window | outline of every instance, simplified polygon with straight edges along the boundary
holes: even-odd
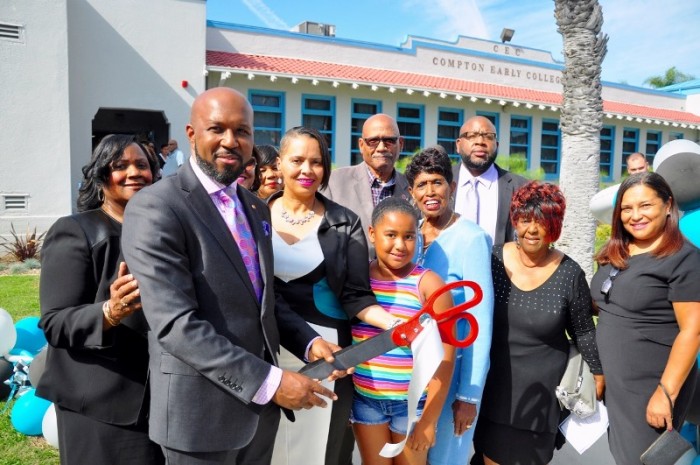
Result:
[[[613,166],[615,138],[615,127],[613,126],[606,125],[601,128],[600,135],[600,175],[603,181],[611,181],[613,178],[612,168]]]
[[[424,106],[420,105],[398,104],[397,121],[400,133],[404,140],[403,150],[399,155],[406,156],[410,156],[423,147],[423,128]]]
[[[560,154],[560,145],[561,135],[558,120],[551,120],[543,119],[542,123],[541,146],[541,158],[540,165],[544,172],[546,179],[555,179],[559,176]]]
[[[482,116],[490,120],[494,125],[496,129],[496,133],[498,134],[499,130],[499,117],[500,117],[499,113],[489,112],[477,111],[476,114],[478,116]]]
[[[675,132],[671,132],[669,136],[669,141],[673,140],[684,139],[684,135],[683,133]]]
[[[626,159],[630,154],[638,151],[639,130],[631,128],[624,128],[623,131],[622,160],[622,169],[623,173],[626,172],[627,165],[626,164]]]
[[[3,197],[3,202],[4,210],[9,211],[26,211],[28,207],[28,195],[20,194],[15,195],[11,194],[4,194]]]
[[[254,111],[254,137],[256,145],[263,145],[267,144],[279,147],[284,131],[284,93],[252,90],[249,93],[249,99]]]
[[[351,164],[355,165],[362,162],[362,156],[359,150],[358,140],[362,135],[362,127],[366,120],[371,116],[381,113],[382,109],[382,105],[381,101],[371,100],[361,100],[353,99],[351,105]]]
[[[459,132],[463,122],[463,110],[456,109],[438,108],[438,120],[437,143],[441,145],[453,159],[459,159],[456,147],[456,140],[459,136]]]
[[[335,98],[330,96],[306,95],[302,95],[302,125],[316,129],[326,138],[332,161],[334,161],[333,139],[334,131],[335,105]]]
[[[528,170],[529,168],[530,143],[531,117],[511,116],[510,129],[510,155],[521,155],[525,160],[525,165]]]
[[[659,149],[661,145],[661,131],[647,131],[646,153],[645,153],[647,161],[649,165],[653,164],[654,157],[656,153]]]

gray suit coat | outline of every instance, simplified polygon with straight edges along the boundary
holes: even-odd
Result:
[[[242,202],[257,245],[264,287],[262,302],[258,302],[238,248],[227,226],[189,164],[185,163],[174,176],[168,177],[138,193],[128,204],[125,214],[122,236],[122,250],[130,270],[138,280],[145,316],[152,330],[149,336],[151,407],[150,412],[150,436],[156,443],[182,451],[207,452],[240,449],[250,442],[258,426],[258,414],[262,408],[251,400],[266,378],[275,360],[281,343],[300,358],[316,333],[299,317],[285,306],[275,305],[270,216],[267,206],[244,188],[238,188],[238,196]]]
[[[358,165],[340,168],[332,171],[328,186],[321,192],[327,197],[352,211],[360,217],[363,230],[367,239],[370,254],[370,258],[374,258],[374,248],[368,238],[368,228],[371,224],[371,218],[374,207],[367,169],[367,165],[363,162]],[[404,175],[395,170],[396,181],[393,196],[397,196],[409,201],[411,200],[408,183]]]
[[[515,237],[515,231],[510,220],[510,206],[513,193],[523,185],[529,182],[529,180],[521,176],[502,169],[498,165],[494,165],[498,173],[498,204],[497,221],[493,246],[509,242],[514,241]],[[460,164],[453,165],[453,178],[459,186]],[[451,203],[452,208],[454,208],[454,198]]]

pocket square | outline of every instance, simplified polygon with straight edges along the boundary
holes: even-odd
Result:
[[[262,224],[264,232],[266,236],[269,236],[271,232],[271,226],[267,221],[263,221]]]

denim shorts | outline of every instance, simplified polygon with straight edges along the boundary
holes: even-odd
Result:
[[[405,436],[407,434],[408,412],[408,405],[406,400],[379,400],[368,397],[355,392],[354,395],[350,420],[354,423],[369,425],[388,424],[391,431]],[[425,397],[419,401],[418,406],[417,413],[418,419],[422,415],[425,403]]]

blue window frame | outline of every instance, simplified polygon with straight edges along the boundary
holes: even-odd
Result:
[[[602,180],[608,182],[613,180],[613,168],[615,139],[615,126],[605,125],[601,128],[600,135],[600,175]]]
[[[319,131],[326,139],[331,156],[331,160],[335,162],[334,146],[333,142],[335,125],[335,97],[331,96],[309,95],[302,95],[302,125],[313,128]]]
[[[400,156],[411,156],[423,147],[424,105],[402,104],[397,104],[397,122],[400,133],[404,140],[403,149]]]
[[[544,119],[542,121],[541,146],[541,150],[540,165],[544,172],[546,179],[555,179],[559,176],[560,160],[561,134],[558,120]]]
[[[673,140],[684,139],[684,134],[679,132],[671,132],[669,136],[669,140]]]
[[[623,128],[622,161],[622,173],[626,172],[627,165],[626,164],[626,159],[631,153],[638,152],[639,148],[639,129],[633,128]]]
[[[522,155],[525,159],[527,169],[530,169],[531,122],[531,118],[522,116],[511,116],[510,125],[510,155]]]
[[[352,99],[351,104],[351,164],[354,165],[361,163],[363,160],[359,148],[358,142],[362,135],[362,128],[365,122],[369,117],[382,112],[382,102],[378,100],[372,100]]]
[[[464,113],[462,109],[442,108],[438,108],[438,115],[437,143],[444,147],[447,152],[453,160],[459,160],[456,147],[456,141],[459,136],[460,129],[463,123]]]
[[[500,115],[499,113],[491,112],[477,111],[476,114],[478,116],[482,116],[490,120],[494,125],[495,126],[497,135],[498,135],[499,131]]]
[[[276,92],[257,90],[250,90],[248,95],[254,112],[254,133],[255,143],[259,145],[263,145],[267,144],[279,147],[280,141],[284,132],[284,114],[285,94],[280,92]]]
[[[654,156],[658,151],[661,145],[662,135],[661,131],[647,131],[646,146],[646,150],[645,154],[648,162],[651,166],[653,164]]]

